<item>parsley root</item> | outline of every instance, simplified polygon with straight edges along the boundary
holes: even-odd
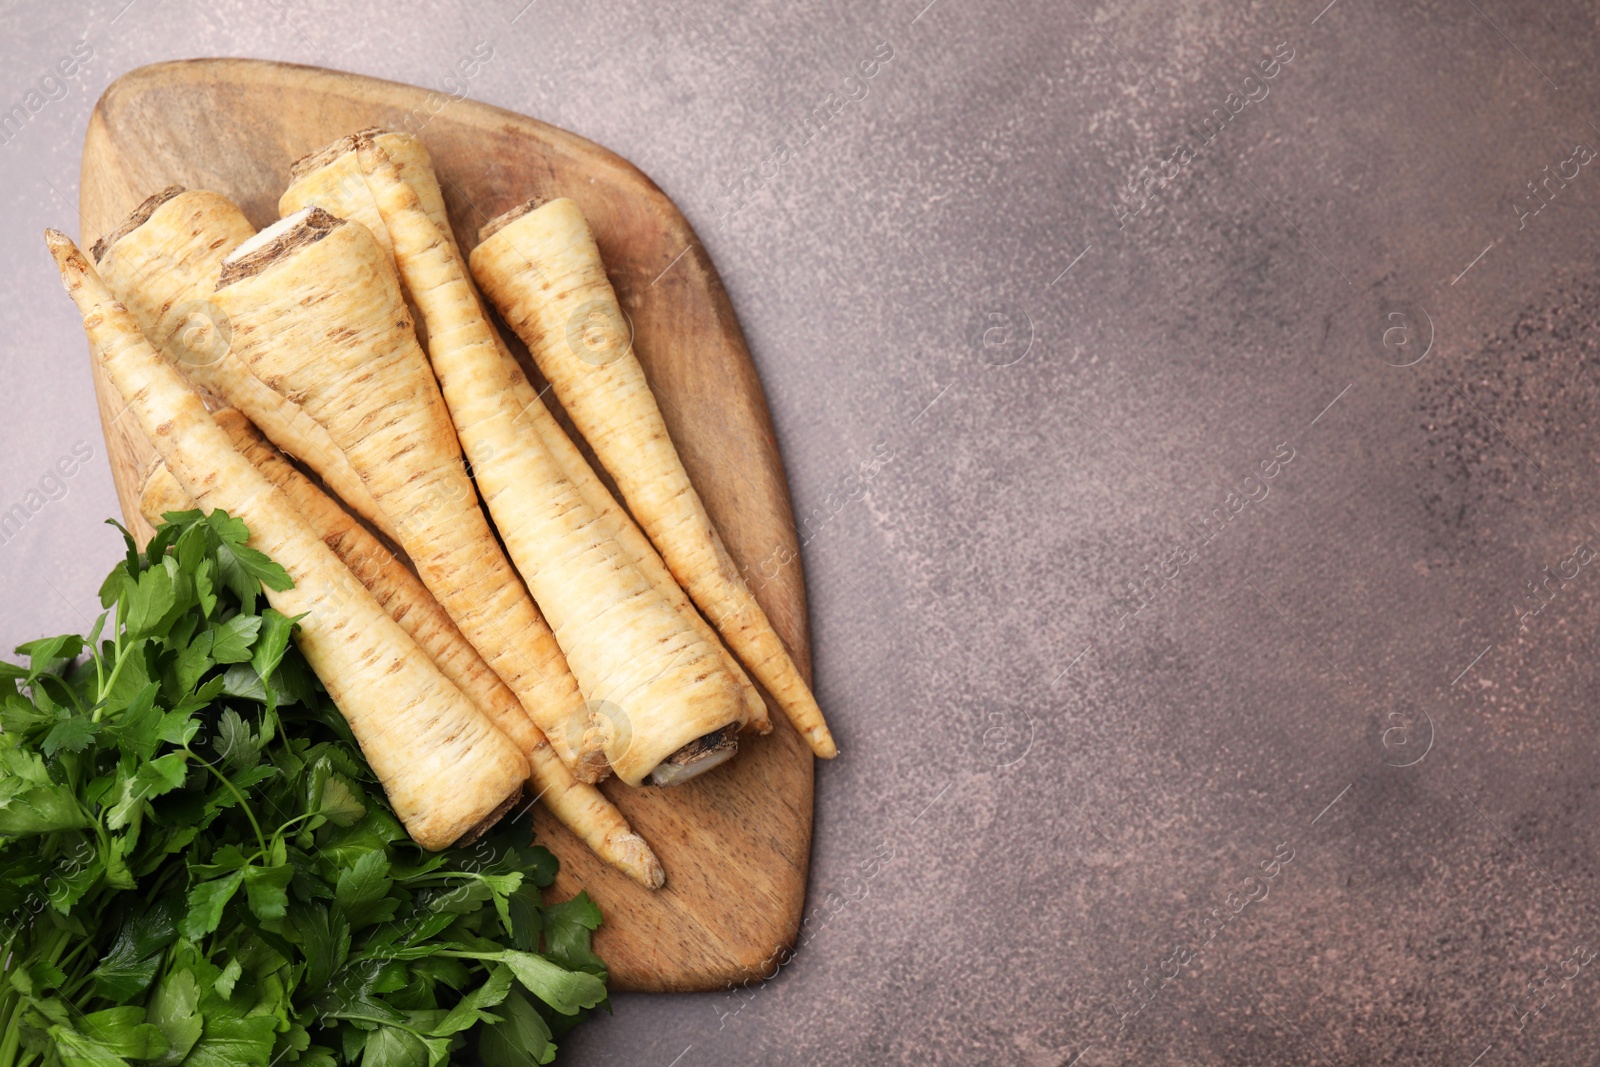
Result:
[[[495,675],[413,573],[342,508],[283,458],[239,412],[226,408],[213,416],[238,448],[274,484],[282,490],[318,536],[337,554],[351,572],[464,694],[488,714],[530,760],[529,790],[568,828],[603,859],[650,889],[659,887],[666,881],[663,869],[646,842],[630,828],[624,816],[593,786],[576,781],[508,688]],[[166,513],[194,507],[178,482],[162,464],[157,464],[146,478],[140,504],[144,517],[154,525]]]
[[[475,834],[498,819],[518,797],[528,773],[527,761],[491,720],[453,685],[365,589],[348,581],[348,570],[270,483],[239,453],[180,374],[154,349],[71,241],[52,229],[45,236],[67,290],[82,315],[86,334],[105,372],[184,489],[203,510],[221,509],[249,525],[251,545],[279,563],[294,581],[289,588],[267,590],[271,605],[285,616],[301,617],[296,642],[340,709],[411,837],[425,848],[438,849]]]
[[[771,729],[767,705],[737,658],[731,654],[664,565],[658,552],[598,477],[535,390],[497,332],[491,331],[522,420],[531,425],[596,517],[600,533],[615,540],[658,593],[667,600],[685,622],[716,649],[740,687],[746,710],[746,726],[764,734]],[[449,222],[440,186],[427,151],[417,138],[401,132],[370,129],[339,139],[296,162],[292,171],[294,182],[280,200],[280,211],[285,215],[314,204],[341,218],[361,222],[391,254],[395,246],[360,165],[360,150],[375,147],[387,154],[404,182],[414,190],[422,209],[438,228],[465,277],[469,275]],[[426,323],[418,323],[418,335],[426,342]]]
[[[429,356],[462,446],[489,511],[511,557],[552,626],[584,695],[607,710],[601,726],[606,756],[618,778],[636,786],[667,760],[669,781],[682,781],[731,757],[737,745],[699,746],[669,761],[683,747],[744,721],[743,699],[716,646],[708,643],[656,592],[618,546],[600,530],[594,514],[536,434],[519,416],[494,332],[460,263],[380,146],[363,145],[361,161],[393,245],[400,273],[428,325]]]
[[[606,760],[587,707],[553,634],[496,541],[462,461],[459,443],[430,367],[412,329],[392,263],[369,230],[312,207],[278,222],[225,259],[215,298],[232,323],[234,350],[259,378],[303,407],[341,446],[397,530],[400,543],[426,585],[471,643],[514,693],[579,780],[593,782],[605,774]]]
[[[230,352],[230,328],[210,300],[223,257],[256,233],[238,206],[219,194],[173,186],[143,202],[118,228],[98,240],[92,250],[101,279],[136,318],[141,330],[188,378],[246,414],[284,451],[306,462],[337,495],[392,539],[394,532],[348,460],[323,428],[292,403],[265,386]]]
[[[489,222],[470,258],[472,272],[488,297],[522,340],[674,575],[807,740],[816,756],[831,758],[838,751],[815,698],[724,547],[678,456],[629,337],[617,325],[625,321],[586,220],[574,202],[561,197],[539,206],[528,203]]]

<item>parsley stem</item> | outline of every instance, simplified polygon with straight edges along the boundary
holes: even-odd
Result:
[[[281,824],[275,832],[275,837],[284,836],[286,830],[297,823],[305,821],[323,814],[321,811],[308,811]]]
[[[105,677],[103,657],[99,649],[91,647],[90,654],[94,662],[96,671],[96,690],[97,702],[102,699],[105,691]]]
[[[70,938],[70,932],[63,930],[54,930],[49,941],[50,947],[49,951],[36,953],[53,966],[57,963]]]
[[[412,884],[425,885],[439,884],[450,879],[459,879],[485,881],[485,876],[478,872],[465,870],[457,871],[443,870],[413,877],[407,880]]]
[[[166,885],[174,876],[174,867],[163,867],[155,879],[151,881],[145,896],[145,903],[147,907],[153,906],[157,897],[163,890]]]
[[[421,1040],[425,1040],[431,1036],[397,1021],[358,1014],[333,1012],[325,1017],[353,1021],[367,1022],[400,1030],[405,1032]]]
[[[99,688],[95,709],[91,721],[99,722],[104,710],[104,703],[109,693],[113,689],[127,658],[124,654],[124,630],[119,617],[117,630],[114,642],[114,649],[116,660],[110,675]],[[99,668],[97,659],[97,673]]]
[[[71,952],[58,961],[57,965],[65,972],[75,957],[92,946],[92,942],[87,940],[83,940],[78,942]]]
[[[20,995],[13,990],[8,989],[4,995],[0,997],[0,1024],[3,1028],[4,1037],[0,1042],[0,1065],[10,1067],[16,1060],[21,1034],[21,1027],[15,1017],[20,1012]]]
[[[185,750],[193,759],[212,773],[234,795],[253,828],[258,840],[262,855],[269,854],[267,841],[260,824],[251,808],[243,795],[230,779],[215,767],[185,746]]]

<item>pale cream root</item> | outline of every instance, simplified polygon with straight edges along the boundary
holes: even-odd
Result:
[[[231,328],[212,300],[214,286],[223,258],[256,232],[237,206],[219,194],[174,186],[146,200],[123,224],[95,244],[93,251],[102,280],[134,316],[143,332],[189,379],[250,417],[279,448],[305,462],[337,495],[388,536],[394,532],[348,460],[320,425],[258,380],[230,351]]]
[[[577,427],[617,484],[629,508],[654,543],[671,572],[799,730],[819,757],[830,758],[838,751],[814,696],[724,547],[677,454],[623,323],[624,319],[588,226],[576,204],[564,198],[513,212],[485,227],[485,238],[470,255],[471,270],[482,289],[527,346]]]
[[[451,233],[444,202],[426,145],[419,139],[403,132],[372,128],[336,140],[298,160],[291,169],[292,182],[279,200],[279,216],[288,216],[307,207],[318,206],[339,217],[361,223],[371,231],[388,254],[393,255],[392,245],[373,197],[368,188],[358,157],[358,149],[366,143],[380,146],[395,165],[403,179],[415,189],[428,216],[447,234]]]
[[[528,762],[505,735],[435,665],[363,587],[352,585],[347,568],[309,527],[286,498],[233,445],[180,374],[145,339],[132,315],[113,296],[66,235],[48,230],[47,241],[104,371],[189,497],[203,510],[222,508],[248,525],[251,545],[277,561],[296,583],[287,591],[267,590],[268,601],[283,614],[303,616],[294,638],[344,716],[408,833],[425,848],[439,849],[478,832],[516,800],[529,773]]]
[[[580,781],[594,781],[606,772],[599,734],[553,634],[495,540],[466,471],[450,417],[402,301],[392,262],[365,227],[335,218],[319,208],[311,208],[271,226],[225,259],[215,298],[232,323],[234,350],[261,380],[302,407],[325,428],[344,451],[397,531],[397,539],[426,585],[467,638],[514,693]]]
[[[520,418],[495,335],[458,258],[380,147],[363,145],[359,152],[395,251],[399,273],[429,325],[429,356],[466,457],[507,550],[554,631],[583,694],[607,713],[603,725],[606,756],[620,780],[635,785],[685,746],[744,721],[742,697],[717,648],[704,640],[651,586],[618,545],[601,530],[592,511],[530,426]],[[708,760],[677,760],[681,778],[714,765]]]
[[[304,157],[293,166],[294,181],[280,200],[280,213],[286,216],[309,206],[318,206],[338,217],[361,222],[391,255],[395,246],[359,163],[362,147],[381,149],[396,167],[402,180],[415,191],[421,208],[440,231],[465,275],[471,278],[450,226],[440,185],[422,141],[403,132],[370,129],[338,139]],[[496,330],[493,337],[524,420],[530,423],[598,518],[602,532],[616,540],[653,586],[703,638],[713,643],[740,686],[746,709],[745,726],[763,734],[771,729],[766,703],[742,666],[698,612],[632,518],[617,503],[530,384]],[[416,323],[419,338],[427,349],[425,321]],[[415,307],[415,301],[407,292],[408,305]]]
[[[280,198],[279,211],[282,218],[310,206],[320,207],[332,214],[367,227],[392,258],[393,249],[359,165],[357,150],[362,145],[379,144],[395,162],[403,177],[417,187],[427,212],[448,234],[449,224],[441,190],[435,177],[430,156],[424,142],[408,133],[371,128],[340,138],[302,157],[291,166],[291,184]],[[418,316],[416,326],[419,341],[427,348],[426,324]]]
[[[603,859],[650,889],[664,885],[665,871],[643,839],[633,831],[620,811],[593,786],[576,781],[514,696],[465,638],[423,585],[386,547],[280,455],[239,412],[226,408],[213,416],[237,447],[280,490],[359,581],[465,695],[486,712],[528,758],[531,770],[527,788],[570,830]],[[193,507],[177,481],[161,463],[148,474],[141,497],[141,511],[153,525],[165,513]]]

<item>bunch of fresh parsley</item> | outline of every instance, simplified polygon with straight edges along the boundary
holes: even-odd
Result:
[[[116,610],[109,637],[102,614],[89,635],[46,638],[20,647],[27,668],[0,662],[0,1065],[104,1065],[438,1065],[473,1050],[486,1065],[547,1063],[555,1056],[553,1039],[606,999],[604,967],[589,946],[601,915],[585,895],[546,907],[539,892],[553,881],[557,861],[517,824],[467,849],[429,855],[408,840],[333,704],[290,640],[295,621],[264,605],[261,588],[288,589],[288,574],[246,543],[245,524],[221,512],[171,514],[142,554],[124,530],[128,552],[101,587],[102,604]]]

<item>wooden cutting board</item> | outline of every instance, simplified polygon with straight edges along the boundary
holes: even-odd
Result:
[[[346,133],[378,125],[420,134],[431,150],[459,241],[470,250],[482,222],[535,195],[572,197],[589,218],[674,440],[728,548],[747,573],[758,598],[810,679],[804,583],[797,560],[762,582],[763,562],[798,552],[787,487],[763,392],[723,285],[688,223],[667,196],[631,164],[587,140],[521,115],[417,88],[331,71],[263,61],[206,59],[158,64],[126,74],[109,87],[90,118],[83,157],[80,205],[83,246],[113,228],[145,197],[173,183],[221,192],[236,201],[259,228],[273,221],[292,160]],[[812,826],[813,756],[776,709],[772,735],[743,741],[736,761],[675,789],[603,787],[661,857],[669,876],[665,889],[651,893],[611,870],[538,808],[536,834],[562,861],[558,899],[586,888],[605,912],[596,943],[618,990],[688,991],[720,988],[772,970],[780,949],[793,943],[803,904]],[[129,527],[149,535],[137,512],[137,486],[153,449],[97,369],[95,385],[119,500]]]

